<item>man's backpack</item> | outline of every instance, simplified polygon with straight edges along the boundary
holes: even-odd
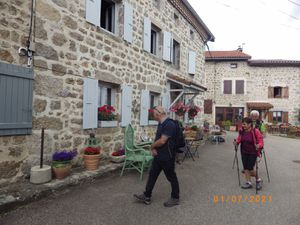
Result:
[[[175,124],[175,147],[176,153],[183,153],[185,150],[185,148],[184,148],[186,144],[185,145],[185,141],[183,133],[183,128],[181,123],[177,120],[172,120]]]

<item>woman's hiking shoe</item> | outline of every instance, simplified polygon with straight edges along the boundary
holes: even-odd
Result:
[[[240,187],[243,189],[251,189],[253,187],[251,183],[249,182],[247,182]]]
[[[174,198],[170,198],[170,199],[167,200],[169,201],[164,202],[164,206],[167,207],[172,207],[178,205],[179,205],[179,199]]]
[[[147,205],[150,205],[151,203],[151,198],[149,197],[147,197],[143,194],[137,195],[139,194],[134,194],[134,196],[138,201],[143,202]]]

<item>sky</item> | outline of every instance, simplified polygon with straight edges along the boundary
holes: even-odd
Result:
[[[252,59],[279,59],[300,60],[300,0],[188,0],[189,2],[215,37],[215,42],[208,42],[208,46],[211,51],[236,50],[239,46],[243,46],[243,52],[252,56]]]

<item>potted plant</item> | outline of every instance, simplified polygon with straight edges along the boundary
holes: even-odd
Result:
[[[225,130],[229,131],[229,129],[232,124],[230,120],[227,120],[222,122],[222,126],[223,126]]]
[[[112,106],[108,105],[104,105],[98,108],[98,123],[99,127],[114,127],[118,126],[117,116],[115,113],[115,108]]]
[[[158,123],[159,122],[155,120],[153,115],[154,109],[149,109],[148,112],[148,124],[151,125],[157,125]]]
[[[91,133],[89,138],[86,141],[87,146],[84,150],[83,153],[84,165],[87,170],[96,170],[98,167],[100,158],[100,154],[101,148],[99,144],[99,140],[96,138],[94,133]]]
[[[110,157],[112,162],[119,163],[123,162],[125,159],[125,150],[124,148],[120,148],[119,150],[111,152]]]
[[[189,107],[185,106],[183,102],[178,102],[178,103],[173,105],[170,109],[171,112],[175,112],[176,115],[181,116],[182,116],[187,112],[188,108]]]
[[[199,112],[201,111],[199,107],[194,105],[192,107],[191,105],[188,109],[188,115],[189,119],[194,119],[194,118],[198,113]]]
[[[59,151],[54,152],[52,156],[52,169],[54,174],[57,179],[62,179],[69,175],[70,174],[72,165],[71,164],[72,159],[77,155],[77,149],[70,151],[65,150]]]
[[[84,149],[84,156],[83,154],[85,168],[88,170],[94,170],[98,169],[101,148],[99,147],[95,147],[89,146]]]

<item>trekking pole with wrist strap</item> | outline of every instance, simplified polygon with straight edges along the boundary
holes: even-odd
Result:
[[[239,186],[241,186],[240,177],[239,166],[237,153],[238,149],[238,147],[235,143],[235,153],[234,164],[236,160],[237,167],[237,171],[238,175]],[[237,141],[235,140],[234,140],[235,142]],[[234,165],[233,166],[234,168]]]

